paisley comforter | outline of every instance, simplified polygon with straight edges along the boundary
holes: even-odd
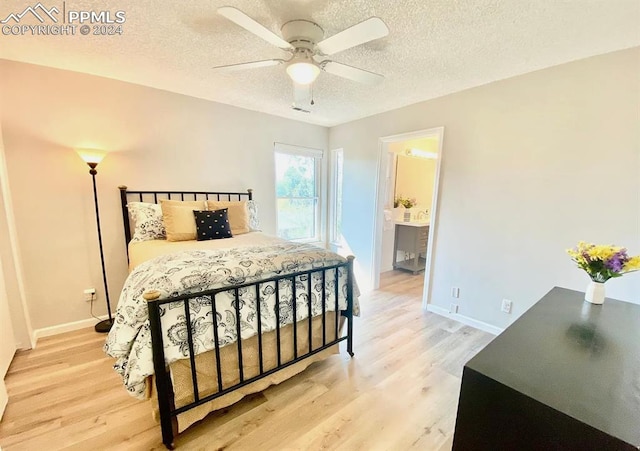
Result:
[[[155,258],[139,265],[131,272],[124,285],[115,316],[115,322],[108,336],[104,349],[107,354],[117,359],[114,368],[122,377],[124,385],[132,396],[143,398],[146,391],[146,379],[154,373],[147,304],[142,295],[149,290],[158,290],[164,298],[259,281],[275,277],[342,263],[346,260],[339,255],[311,245],[283,241],[279,244],[235,249],[203,250],[184,251]],[[161,316],[166,364],[189,356],[184,302],[166,303],[161,308]],[[197,297],[189,301],[190,313],[189,321],[193,335],[195,354],[214,350],[213,311],[210,297]],[[216,308],[218,327],[218,344],[221,348],[237,341],[236,310],[234,289],[216,294]],[[257,334],[256,290],[252,288],[239,290],[241,340]],[[275,286],[273,282],[260,284],[261,325],[263,333],[276,329]],[[279,317],[281,326],[293,323],[292,284],[290,279],[279,282]],[[296,322],[308,317],[307,276],[296,276]],[[312,317],[322,313],[322,273],[314,273],[311,282]],[[335,311],[335,269],[326,271],[325,281],[326,299],[325,310]],[[347,275],[346,267],[338,270],[338,303],[340,311],[346,308]],[[354,284],[354,314],[358,315],[357,289]]]

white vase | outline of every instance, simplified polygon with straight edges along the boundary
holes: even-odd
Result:
[[[597,305],[603,304],[605,297],[605,284],[603,283],[591,281],[588,286],[585,295],[585,300],[593,304],[599,304]]]

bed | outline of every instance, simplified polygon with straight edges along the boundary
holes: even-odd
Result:
[[[130,273],[123,288],[115,315],[115,322],[105,345],[105,352],[117,359],[114,368],[121,374],[125,387],[133,397],[157,399],[157,408],[154,412],[161,425],[163,444],[173,450],[175,435],[206,416],[209,412],[229,406],[248,394],[258,392],[298,374],[311,364],[339,352],[338,343],[346,341],[347,352],[353,357],[353,317],[359,310],[353,275],[353,257],[343,258],[331,252],[307,244],[293,243],[261,233],[252,225],[251,231],[224,239],[171,241],[153,236],[152,226],[142,232],[154,239],[139,240],[132,233],[132,223],[128,206],[133,203],[156,204],[167,202],[238,203],[252,205],[252,190],[243,193],[221,192],[132,191],[121,185],[120,194]]]

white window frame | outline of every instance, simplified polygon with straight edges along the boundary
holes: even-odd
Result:
[[[275,156],[276,153],[310,157],[314,158],[315,162],[316,203],[315,222],[315,236],[310,239],[300,239],[291,241],[306,243],[324,243],[325,239],[325,228],[323,227],[326,217],[324,206],[326,186],[324,181],[325,167],[324,150],[275,142],[274,145],[274,189],[276,212],[275,218],[276,220],[276,233],[279,228],[278,221],[277,202],[279,198],[277,194],[277,182],[275,179],[275,171],[276,167]]]
[[[344,177],[344,152],[342,148],[331,150],[331,164],[330,175],[331,183],[330,196],[329,229],[329,234],[330,244],[337,246],[341,244],[341,234],[337,228],[338,218],[343,213],[338,211],[338,194],[340,193],[344,194],[343,187],[343,178],[338,177],[338,165],[339,161],[342,161],[342,174]]]

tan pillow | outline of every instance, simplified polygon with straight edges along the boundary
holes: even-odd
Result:
[[[228,216],[231,229],[233,235],[248,233],[250,230],[249,214],[247,206],[247,201],[226,201],[208,200],[207,204],[210,211],[226,208],[228,209]]]
[[[163,223],[165,227],[168,241],[184,241],[196,239],[196,231],[195,218],[193,212],[195,210],[206,210],[206,201],[181,201],[161,199],[161,205],[163,217]]]

